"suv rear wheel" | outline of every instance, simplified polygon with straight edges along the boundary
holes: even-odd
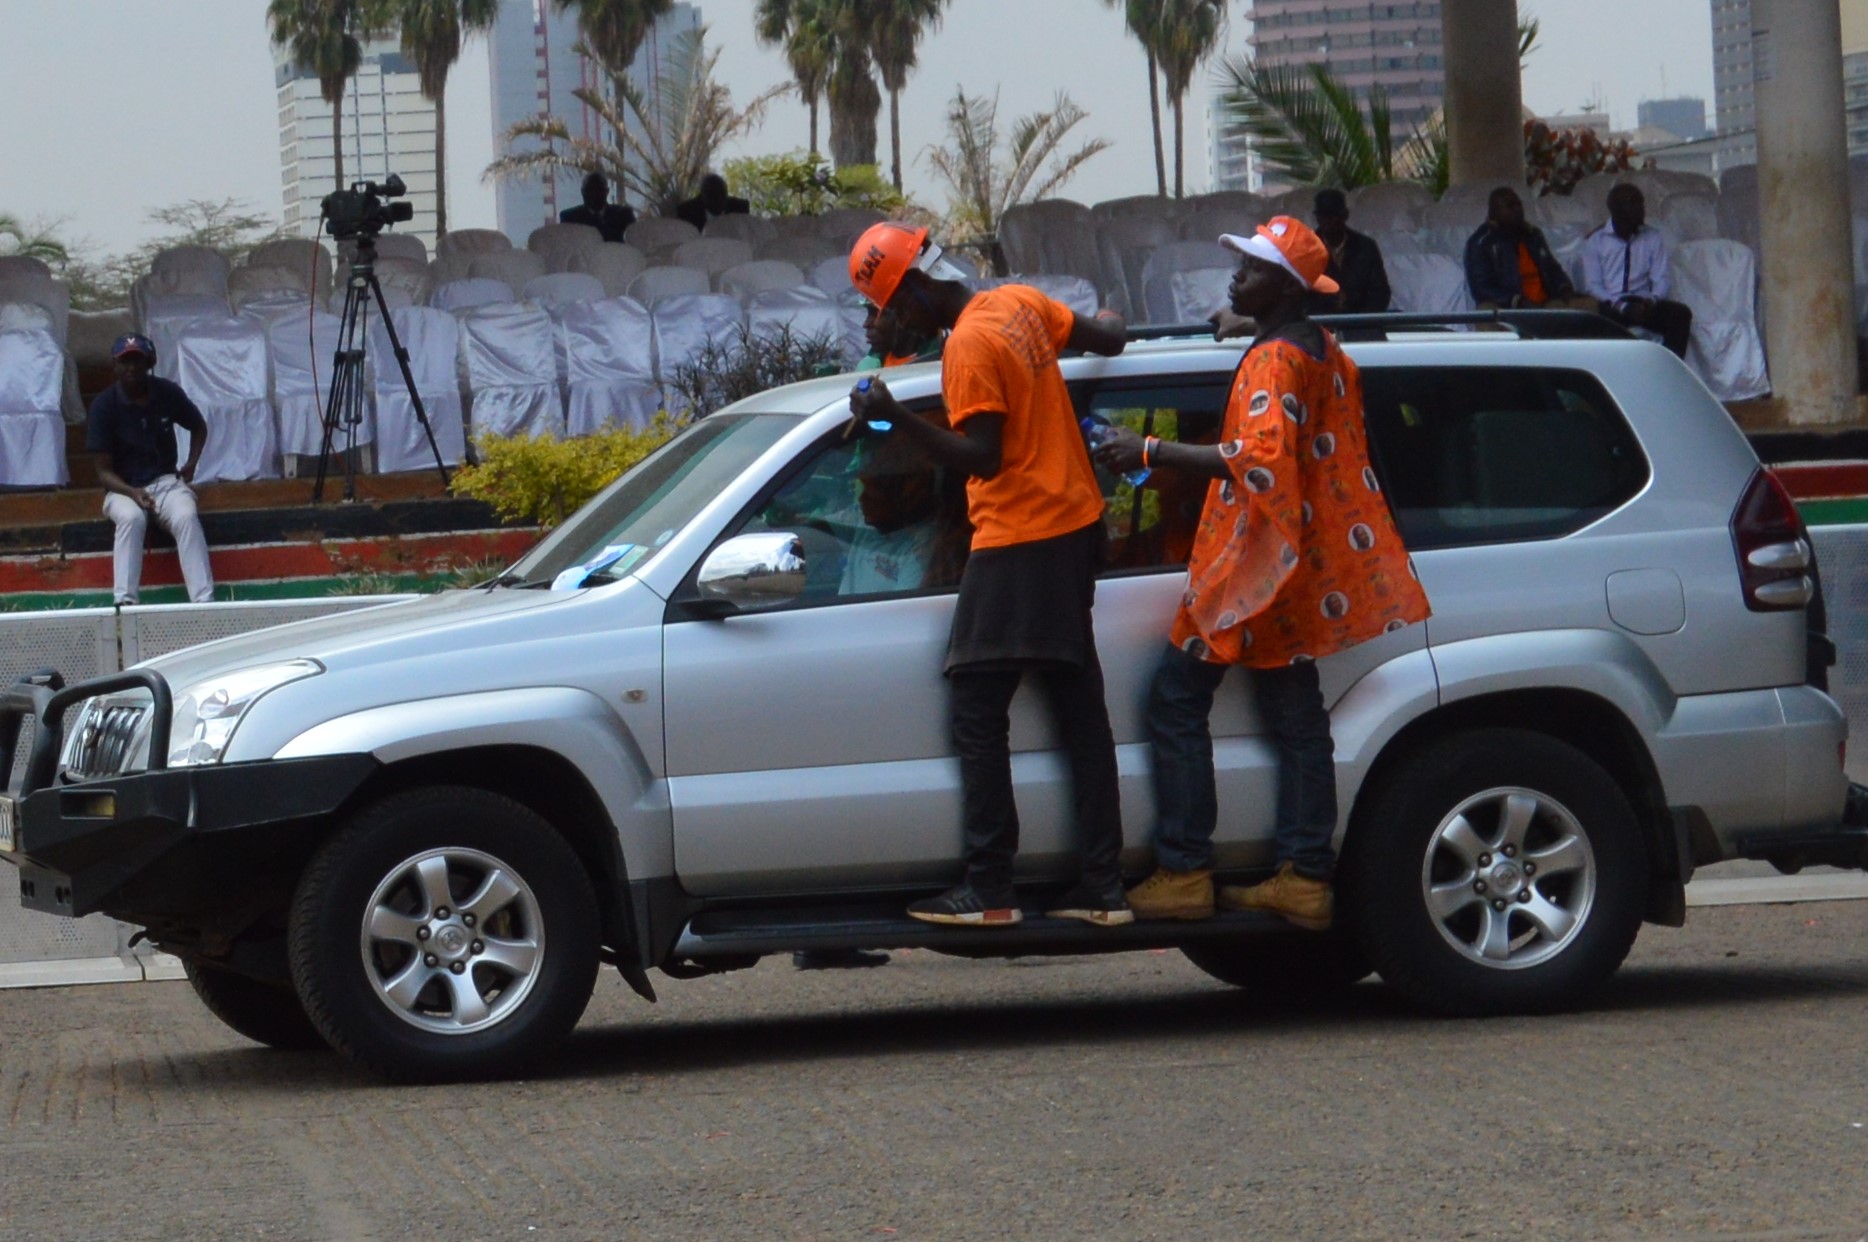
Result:
[[[1343,891],[1355,908],[1361,944],[1383,979],[1424,1008],[1470,1015],[1560,1010],[1575,1005],[1620,967],[1639,929],[1649,867],[1636,820],[1624,794],[1605,770],[1578,749],[1548,736],[1524,730],[1500,729],[1456,734],[1432,743],[1397,766],[1358,815],[1361,831],[1344,858]]]
[[[549,823],[522,805],[484,790],[440,786],[397,794],[362,812],[313,857],[294,898],[288,937],[293,978],[311,1020],[335,1048],[380,1073],[407,1079],[443,1079],[515,1072],[559,1043],[574,1026],[589,1001],[598,964],[599,918],[593,890],[579,859]]]

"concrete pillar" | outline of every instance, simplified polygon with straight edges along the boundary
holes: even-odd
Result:
[[[1857,385],[1847,157],[1838,0],[1752,0],[1763,307],[1772,387],[1786,424],[1804,426],[1855,422]]]
[[[1515,0],[1441,0],[1445,73],[1445,112],[1451,184],[1522,185],[1524,181],[1521,78],[1518,51],[1517,10]]]

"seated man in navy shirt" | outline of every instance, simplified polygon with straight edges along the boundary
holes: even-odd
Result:
[[[86,448],[96,455],[96,473],[106,492],[103,510],[115,525],[113,594],[116,605],[134,604],[138,600],[146,526],[152,514],[175,540],[190,601],[212,602],[214,586],[207,546],[197,512],[195,495],[189,485],[210,432],[202,414],[177,384],[151,375],[156,349],[146,336],[131,334],[118,338],[111,349],[118,381],[98,396],[90,406]],[[177,424],[190,432],[188,459],[178,468]]]
[[[608,203],[609,185],[603,174],[591,171],[584,178],[581,187],[582,205],[560,211],[559,222],[586,224],[599,229],[605,242],[622,242],[626,231],[636,218],[635,212],[626,205]]]

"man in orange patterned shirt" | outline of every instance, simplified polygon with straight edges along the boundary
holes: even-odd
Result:
[[[1211,842],[1218,811],[1209,720],[1214,695],[1230,665],[1246,665],[1259,712],[1277,745],[1276,874],[1258,886],[1221,888],[1216,903],[1227,908],[1269,911],[1310,930],[1326,929],[1332,918],[1333,837],[1338,816],[1330,719],[1322,698],[1316,660],[1428,616],[1428,608],[1369,460],[1358,370],[1331,335],[1305,316],[1305,294],[1334,292],[1325,244],[1295,218],[1279,216],[1249,238],[1227,235],[1219,243],[1241,256],[1230,290],[1232,312],[1255,319],[1258,330],[1236,373],[1217,446],[1171,444],[1125,431],[1096,453],[1102,464],[1121,471],[1143,466],[1182,470],[1212,479],[1188,567],[1188,586],[1152,687],[1148,711],[1157,795],[1156,872],[1128,893],[1137,918],[1206,918],[1215,911]]]

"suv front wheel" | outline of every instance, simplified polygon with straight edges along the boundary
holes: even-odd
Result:
[[[546,820],[512,800],[469,787],[432,787],[399,793],[365,810],[320,849],[299,882],[288,928],[292,976],[309,1017],[332,1046],[381,1074],[408,1079],[444,1079],[516,1072],[555,1046],[572,1029],[589,1001],[598,964],[599,916],[591,883],[574,851]]]
[[[1450,735],[1407,757],[1374,792],[1358,816],[1360,831],[1344,858],[1343,894],[1352,903],[1363,948],[1385,981],[1422,1006],[1445,1013],[1468,1015],[1555,1011],[1575,1006],[1619,967],[1639,930],[1649,867],[1634,814],[1619,786],[1599,764],[1567,743],[1526,730],[1496,729]]]

